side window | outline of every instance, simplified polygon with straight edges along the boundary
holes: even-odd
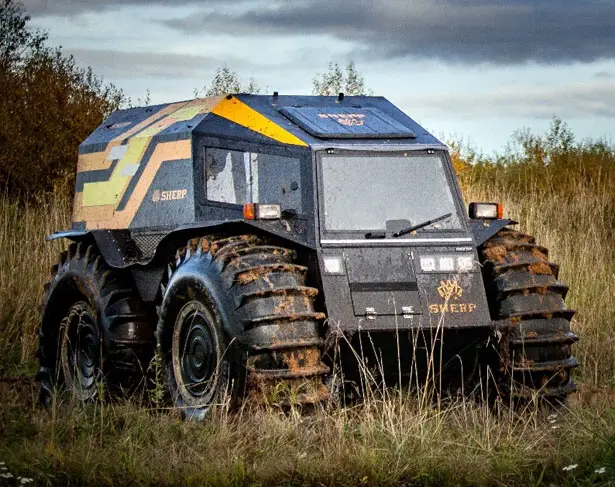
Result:
[[[262,203],[276,203],[280,204],[282,210],[293,209],[300,213],[302,208],[301,194],[300,161],[297,159],[276,155],[264,154],[258,154],[258,178],[259,176],[258,191],[259,201]]]
[[[258,153],[242,152],[223,149],[207,149],[205,157],[205,176],[206,198],[211,201],[221,202],[233,204],[243,204],[248,202],[280,204],[282,210],[293,209],[301,213],[300,163],[298,159],[275,155]]]
[[[205,160],[206,164],[205,175],[206,198],[212,201],[229,203],[234,204],[243,204],[251,201],[250,172],[250,167],[249,162],[246,166],[245,155],[243,152],[233,151],[222,149],[207,149]]]

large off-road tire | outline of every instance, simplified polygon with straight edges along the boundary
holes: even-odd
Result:
[[[107,266],[95,247],[84,243],[73,243],[60,257],[60,262],[52,268],[50,281],[46,284],[39,335],[39,351],[40,369],[37,377],[41,384],[40,399],[43,404],[48,404],[54,392],[64,390],[80,401],[91,401],[102,391],[116,391],[120,389],[133,389],[144,382],[145,372],[153,355],[155,342],[152,320],[134,289],[130,276],[122,271],[114,270]]]
[[[569,287],[557,280],[559,267],[549,262],[547,249],[536,244],[534,237],[506,228],[497,233],[479,248],[479,252],[491,315],[496,325],[496,333],[492,343],[495,349],[494,371],[500,395],[507,400],[540,398],[555,403],[562,401],[577,388],[571,378],[571,370],[579,365],[571,355],[571,346],[578,338],[570,330],[570,321],[575,312],[567,309],[564,301]]]
[[[321,377],[329,370],[321,361],[320,321],[324,319],[324,314],[315,311],[314,300],[318,290],[305,286],[307,268],[294,263],[297,257],[295,251],[266,243],[262,238],[253,235],[211,236],[193,240],[177,253],[175,261],[170,265],[168,283],[163,288],[163,299],[159,310],[158,339],[163,366],[167,372],[166,386],[175,404],[189,418],[202,419],[226,396],[232,406],[247,392],[250,398],[259,402],[267,401],[305,403],[319,402],[327,396]],[[186,317],[198,311],[200,324],[194,326]]]

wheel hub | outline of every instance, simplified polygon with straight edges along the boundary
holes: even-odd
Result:
[[[96,394],[96,381],[100,374],[100,337],[94,314],[86,302],[78,302],[71,307],[63,322],[62,329],[62,345],[61,354],[62,370],[66,384],[79,399],[84,400],[93,398]]]
[[[189,327],[187,331],[182,349],[188,350],[183,356],[182,367],[184,379],[193,386],[203,382],[214,373],[216,357],[215,344],[215,339],[206,323],[206,319],[201,313],[196,313],[187,318],[190,322]]]
[[[180,392],[186,401],[191,403],[207,401],[214,395],[218,379],[220,354],[218,337],[213,323],[213,319],[208,311],[201,303],[194,301],[185,305],[179,314],[176,322],[173,342],[173,361],[174,373]]]

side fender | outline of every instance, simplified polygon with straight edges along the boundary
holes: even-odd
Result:
[[[219,314],[220,321],[228,337],[236,337],[243,331],[235,320],[233,314],[234,306],[230,294],[224,291],[219,269],[214,265],[210,253],[203,253],[186,257],[183,263],[178,268],[174,270],[165,289],[159,312],[160,318],[157,326],[156,335],[159,344],[164,346],[169,341],[172,329],[165,319],[169,314],[173,315],[177,310],[178,304],[200,296],[212,302],[212,308]]]
[[[230,234],[251,233],[273,236],[283,241],[289,246],[313,249],[306,239],[299,238],[277,227],[275,223],[238,220],[232,221],[213,222],[184,225],[167,231],[158,243],[154,254],[144,257],[132,237],[132,231],[127,229],[113,230],[100,229],[94,230],[73,230],[58,232],[48,236],[46,240],[54,240],[65,238],[75,242],[90,240],[96,245],[106,263],[111,267],[117,269],[129,269],[133,276],[135,285],[143,301],[148,302],[154,301],[158,295],[159,287],[170,256],[174,255],[177,249],[184,246],[189,239],[201,237],[206,234],[218,232],[226,232]]]
[[[517,225],[516,221],[508,219],[487,220],[470,219],[470,227],[474,242],[477,247],[486,242],[486,241],[508,225]]]
[[[137,266],[148,267],[161,257],[169,253],[173,254],[177,248],[184,245],[189,239],[200,237],[206,234],[218,232],[227,232],[231,234],[246,233],[257,233],[276,237],[289,245],[314,249],[316,245],[303,236],[299,237],[291,232],[284,230],[280,222],[254,221],[242,220],[202,222],[180,226],[172,229],[168,229],[159,241],[154,255],[143,256],[133,238],[133,229],[121,229],[73,230],[57,232],[47,237],[49,241],[64,238],[77,242],[88,239],[93,239],[107,264],[114,268],[124,268]],[[138,233],[147,236],[147,231]],[[163,234],[163,230],[155,233]]]
[[[131,264],[131,258],[134,259],[134,256],[137,251],[134,247],[134,243],[130,245],[132,241],[129,230],[71,230],[58,232],[50,235],[45,239],[51,241],[64,238],[76,242],[93,239],[104,260],[110,267],[117,268],[124,268]]]

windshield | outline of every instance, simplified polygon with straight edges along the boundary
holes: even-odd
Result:
[[[422,223],[452,213],[450,217],[427,226],[421,231],[437,229],[457,229],[461,227],[450,186],[445,174],[442,155],[406,152],[395,154],[327,154],[322,156],[321,167],[324,190],[324,219],[326,231],[395,231]]]

